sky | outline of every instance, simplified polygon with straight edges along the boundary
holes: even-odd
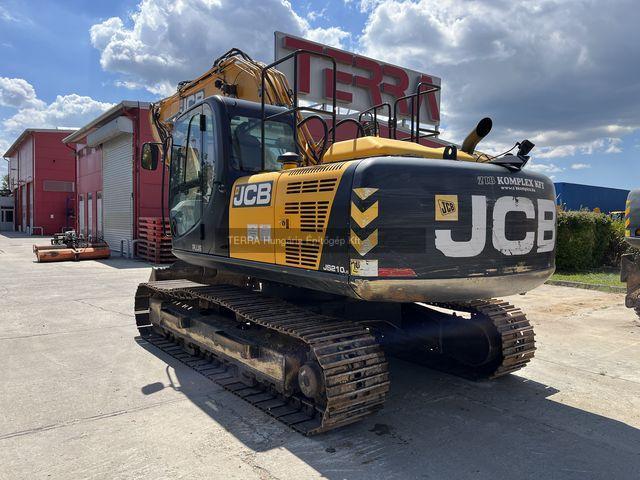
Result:
[[[279,30],[441,77],[443,85],[441,97],[442,138],[458,144],[481,117],[491,116],[495,127],[482,145],[483,152],[500,153],[525,137],[537,144],[528,167],[550,176],[553,180],[630,189],[640,185],[640,78],[640,13],[634,1],[560,0],[331,0],[327,1],[237,0],[112,0],[107,2],[23,0],[0,0],[0,154],[4,152],[25,128],[80,127],[120,100],[154,101],[173,92],[178,81],[193,78],[208,69],[214,59],[232,47],[239,47],[259,61],[273,61],[273,31]],[[0,160],[0,174],[6,173],[7,163]]]

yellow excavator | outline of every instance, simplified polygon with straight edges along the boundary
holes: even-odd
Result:
[[[159,143],[143,145],[142,164],[146,169],[164,168],[168,175],[168,215],[173,253],[179,260],[169,268],[154,268],[149,281],[140,285],[135,298],[136,321],[140,334],[148,341],[299,432],[310,435],[353,423],[381,409],[390,386],[387,355],[395,355],[458,375],[478,379],[499,377],[523,368],[535,353],[533,328],[519,309],[494,297],[527,292],[544,282],[555,271],[555,193],[552,181],[540,174],[522,171],[533,144],[526,140],[516,143],[517,153],[489,156],[474,149],[491,128],[491,119],[483,119],[460,146],[429,148],[419,142],[425,135],[418,118],[412,118],[410,135],[401,135],[390,104],[377,105],[362,113],[338,120],[335,99],[331,110],[299,105],[296,83],[291,87],[276,67],[301,55],[324,56],[301,49],[269,65],[260,64],[235,48],[215,61],[213,67],[196,81],[180,83],[176,94],[155,104],[150,112]],[[422,84],[402,101],[415,102],[440,87]],[[357,131],[353,139],[335,142],[336,130],[347,123]],[[312,138],[308,128],[314,121],[321,138]],[[384,122],[388,135],[380,137]]]

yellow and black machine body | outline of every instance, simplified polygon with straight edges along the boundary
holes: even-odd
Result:
[[[621,263],[621,280],[627,284],[627,294],[625,299],[625,303],[628,308],[633,308],[640,317],[640,256],[637,252],[629,253],[622,256]],[[625,216],[625,241],[634,248],[640,250],[640,190],[633,190],[628,195],[626,203]]]
[[[360,420],[381,408],[390,385],[386,355],[397,355],[471,378],[495,378],[524,367],[535,351],[533,330],[522,311],[493,297],[523,293],[543,283],[554,271],[555,241],[555,195],[553,183],[545,176],[521,170],[533,145],[523,140],[518,154],[494,158],[475,152],[475,146],[492,126],[485,118],[460,147],[429,148],[420,144],[420,122],[409,139],[376,137],[378,119],[374,107],[373,126],[362,121],[356,139],[332,142],[333,129],[325,128],[325,144],[309,157],[298,138],[302,108],[297,106],[294,84],[292,105],[278,106],[222,95],[207,97],[172,119],[170,141],[163,148],[170,158],[168,208],[174,255],[180,260],[171,268],[155,269],[149,282],[141,284],[136,295],[136,321],[143,336],[261,409],[306,434],[314,434]],[[426,92],[419,86],[412,102]],[[263,87],[265,73],[274,66],[262,67]]]

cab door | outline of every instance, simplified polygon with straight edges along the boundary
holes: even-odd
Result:
[[[201,229],[202,253],[225,256],[229,256],[228,235],[228,200],[230,188],[227,184],[222,151],[222,131],[220,118],[214,110],[216,104],[203,103],[202,108],[203,121],[201,166],[202,170],[202,198]]]
[[[202,105],[191,110],[177,120],[174,126],[170,170],[169,193],[169,217],[174,249],[199,253],[203,252],[202,245],[204,230],[201,221],[203,210],[203,170],[202,166],[203,150],[203,133],[206,129],[206,120],[202,114]]]

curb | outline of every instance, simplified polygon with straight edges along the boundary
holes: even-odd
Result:
[[[626,288],[622,287],[603,285],[569,281],[559,280],[549,280],[544,283],[551,285],[561,286],[594,290],[600,291],[608,293],[626,293]]]

